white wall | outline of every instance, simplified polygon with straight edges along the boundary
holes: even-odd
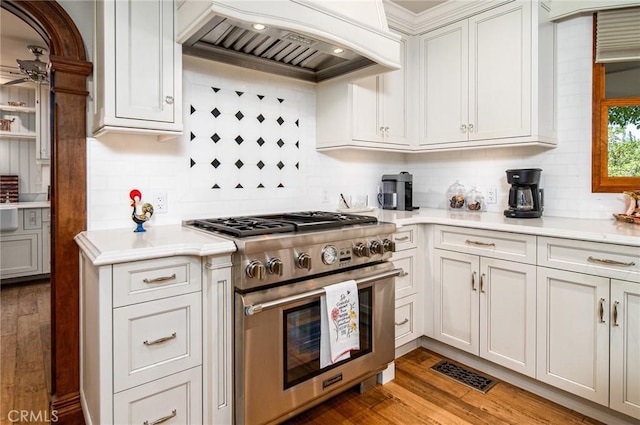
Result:
[[[486,196],[487,187],[498,188],[498,203],[486,206],[489,211],[503,211],[506,206],[509,186],[506,181],[505,170],[511,168],[542,168],[541,186],[545,192],[545,206],[544,215],[583,218],[611,218],[612,212],[623,212],[625,203],[622,195],[591,193],[591,149],[592,17],[584,16],[563,21],[558,24],[557,33],[558,146],[554,149],[530,148],[509,148],[474,150],[414,155],[408,156],[408,170],[414,174],[414,190],[419,205],[437,208],[445,208],[446,192],[448,187],[458,179],[468,190],[474,185]]]
[[[587,218],[610,218],[612,212],[622,212],[625,203],[620,194],[591,194],[591,17],[579,17],[558,23],[558,148],[550,150],[538,148],[510,148],[407,155],[357,151],[344,151],[328,154],[315,152],[315,86],[294,80],[184,56],[184,86],[185,136],[165,143],[123,135],[104,142],[88,138],[88,228],[93,229],[132,226],[128,194],[132,188],[139,188],[148,201],[156,191],[168,194],[168,214],[155,214],[149,225],[176,223],[188,218],[313,208],[335,209],[339,193],[368,195],[372,206],[381,175],[405,170],[413,173],[416,204],[425,207],[445,208],[445,191],[456,179],[469,188],[475,184],[484,194],[489,186],[498,188],[498,203],[487,206],[490,211],[502,211],[506,206],[507,185],[504,171],[509,168],[542,167],[542,186],[545,190],[545,215]],[[286,176],[285,188],[225,187],[221,189],[210,189],[214,171],[190,166],[190,158],[195,155],[202,159],[208,155],[255,159],[249,151],[232,143],[209,148],[199,135],[198,147],[190,145],[190,128],[215,123],[195,124],[189,119],[190,104],[198,99],[200,87],[218,86],[228,91],[244,91],[251,94],[268,94],[299,102],[301,149],[296,154],[301,162],[300,172]],[[249,166],[239,170],[215,173],[226,182],[241,178],[255,183],[263,174]],[[265,158],[273,165],[280,154],[274,149]],[[267,134],[274,137],[281,133],[273,125]],[[275,179],[278,174],[272,169],[268,177]]]

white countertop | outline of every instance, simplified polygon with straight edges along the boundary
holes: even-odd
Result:
[[[134,233],[132,228],[124,229],[112,229],[80,232],[74,239],[82,251],[95,266],[179,255],[211,256],[235,252],[236,246],[232,241],[191,229],[177,224],[148,228],[146,232]]]
[[[48,201],[37,201],[33,202],[26,202],[8,203],[4,203],[0,204],[0,205],[7,206],[13,206],[19,208],[17,209],[38,208],[50,208],[50,202]]]
[[[619,244],[640,248],[640,226],[615,220],[574,219],[554,217],[544,217],[536,219],[520,219],[506,218],[500,213],[485,212],[479,213],[459,212],[437,209],[421,209],[414,212],[376,209],[362,214],[375,216],[381,221],[392,222],[399,226],[415,224],[437,224],[547,236]],[[176,224],[163,226],[149,227],[145,233],[135,233],[131,228],[123,229],[112,229],[82,232],[75,237],[77,244],[95,266],[179,255],[207,256],[233,253],[237,249],[232,241],[208,234]]]
[[[460,212],[441,209],[421,209],[413,211],[377,210],[363,214],[376,216],[379,221],[392,222],[399,226],[414,224],[438,224],[537,235],[626,245],[640,247],[640,225],[618,221],[613,218],[609,219],[575,219],[556,217],[547,217],[524,219],[507,218],[502,213],[486,212]]]

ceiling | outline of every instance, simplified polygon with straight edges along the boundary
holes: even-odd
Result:
[[[447,0],[389,0],[394,3],[412,12],[417,14],[426,10],[432,7],[445,2]]]
[[[44,47],[49,46],[36,31],[23,21],[4,9],[0,7],[0,84],[23,76],[19,71],[16,59],[31,60],[36,59],[27,49],[27,45],[36,45]],[[48,53],[40,58],[43,62],[48,62],[49,58]],[[15,72],[18,74],[13,74],[9,72]]]

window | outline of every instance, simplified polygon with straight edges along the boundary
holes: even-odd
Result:
[[[592,192],[621,192],[627,190],[638,190],[640,186],[640,30],[637,23],[640,18],[640,8],[631,8],[598,12],[594,19],[593,107],[592,176]]]

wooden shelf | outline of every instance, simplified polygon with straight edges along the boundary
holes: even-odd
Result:
[[[24,107],[5,105],[0,105],[0,111],[10,112],[25,113],[31,113],[35,114],[36,111],[35,107]]]
[[[19,139],[31,139],[35,140],[36,138],[36,134],[35,132],[23,133],[18,132],[0,131],[0,139],[10,139],[14,138]]]

